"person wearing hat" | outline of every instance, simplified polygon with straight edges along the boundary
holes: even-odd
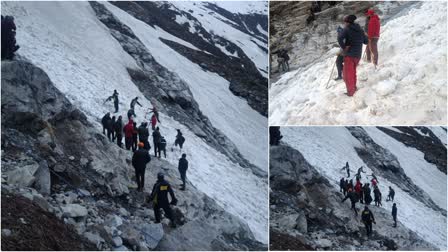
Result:
[[[378,63],[378,51],[377,46],[379,38],[380,32],[380,21],[378,15],[376,15],[373,9],[368,9],[366,13],[366,15],[368,18],[367,30],[368,42],[368,47],[367,45],[366,51],[367,61],[370,62],[372,61],[375,67],[375,69]]]
[[[141,192],[143,192],[144,186],[144,181],[146,165],[151,161],[151,158],[148,151],[144,148],[144,143],[139,141],[138,146],[138,150],[134,152],[132,159],[132,164],[135,170],[136,175],[136,179],[138,187],[137,190]]]
[[[363,44],[367,44],[367,38],[359,24],[355,23],[357,17],[353,15],[349,15],[344,18],[344,22],[345,26],[341,33],[338,37],[338,42],[341,48],[344,52],[344,57],[343,78],[346,85],[347,91],[347,96],[353,96],[356,91],[356,81],[357,83],[356,70],[357,66],[362,55]]]
[[[177,205],[177,200],[171,186],[164,178],[164,174],[160,171],[157,175],[157,181],[153,188],[153,189],[149,197],[149,201],[153,203],[153,207],[155,218],[155,223],[160,223],[160,219],[161,215],[160,210],[162,208],[165,214],[171,222],[171,226],[174,227],[176,226],[174,216],[170,205]],[[171,202],[169,202],[168,197],[169,193],[171,197]]]

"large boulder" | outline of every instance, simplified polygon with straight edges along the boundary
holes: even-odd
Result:
[[[39,168],[39,164],[35,163],[36,164],[32,164],[21,167],[18,167],[8,173],[8,178],[7,180],[8,184],[15,184],[21,187],[28,187],[32,185],[34,183],[35,179],[34,175],[38,169]]]
[[[162,238],[163,238],[164,232],[162,225],[163,224],[157,223],[159,224],[144,224],[141,229],[142,233],[144,237],[148,248],[151,249],[155,249],[159,243]]]
[[[51,182],[50,171],[46,161],[42,161],[39,163],[39,167],[34,176],[35,176],[34,187],[37,191],[44,195],[49,195],[51,192]]]
[[[61,207],[63,214],[64,217],[83,217],[87,215],[88,213],[87,209],[85,207],[78,204],[69,204],[65,206],[63,206]]]

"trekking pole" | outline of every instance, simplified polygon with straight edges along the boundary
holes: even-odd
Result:
[[[337,58],[333,65],[330,75],[325,87],[326,87],[327,90],[329,87],[328,85],[331,79],[334,69],[334,68],[336,64]]]

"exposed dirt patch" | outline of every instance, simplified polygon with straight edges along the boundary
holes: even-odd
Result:
[[[2,235],[1,249],[6,250],[97,250],[96,247],[77,234],[71,227],[65,224],[54,215],[44,211],[31,201],[24,197],[12,194],[1,193],[1,228],[12,230],[11,235],[7,236]]]

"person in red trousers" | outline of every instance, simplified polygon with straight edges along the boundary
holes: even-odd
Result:
[[[339,47],[340,46],[344,53],[344,59],[343,78],[346,85],[347,91],[347,96],[353,96],[356,91],[356,85],[357,79],[356,72],[356,68],[362,55],[363,44],[367,44],[367,38],[364,33],[363,29],[354,21],[358,18],[353,15],[349,15],[344,18],[344,22],[345,26],[338,38]]]
[[[380,21],[379,17],[375,13],[373,9],[369,9],[366,13],[368,17],[367,33],[368,39],[368,48],[366,49],[367,61],[370,62],[372,61],[375,67],[375,69],[378,63],[378,48],[377,46],[380,35]]]

